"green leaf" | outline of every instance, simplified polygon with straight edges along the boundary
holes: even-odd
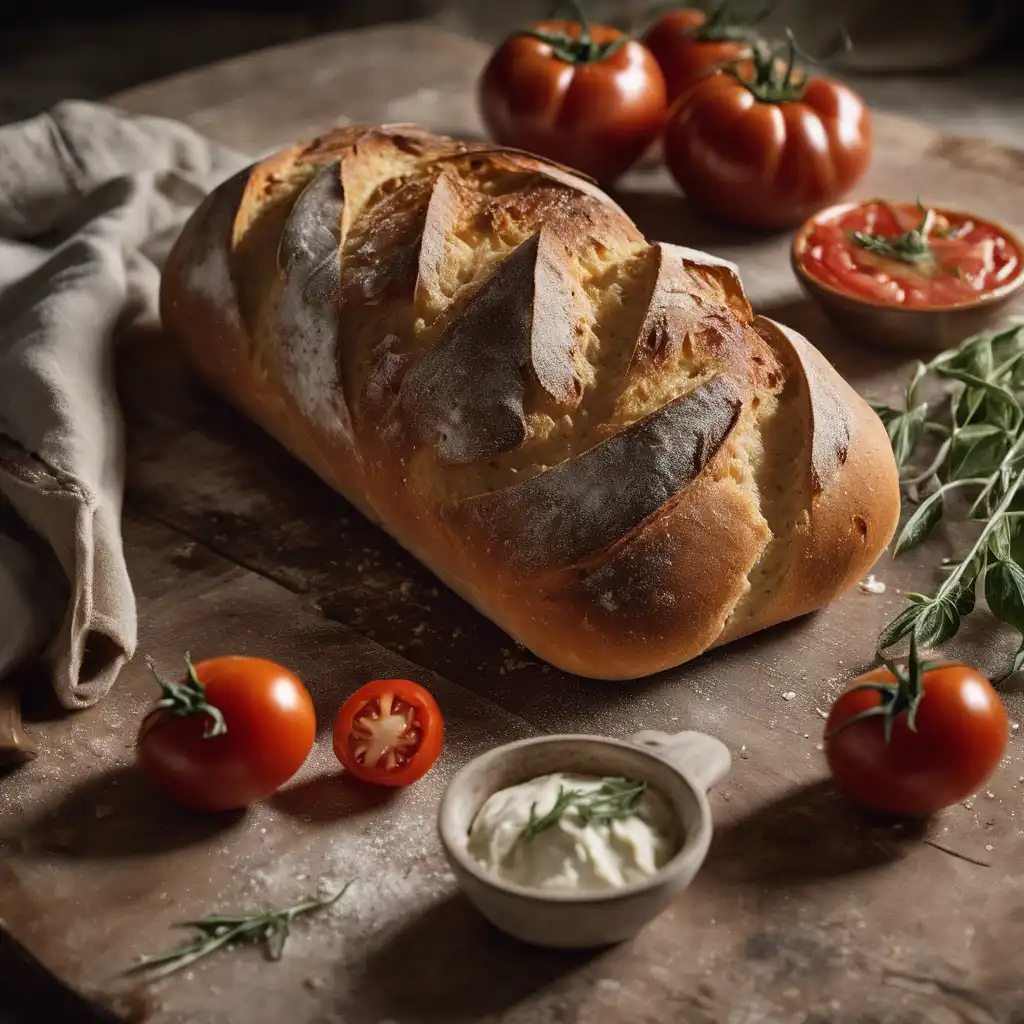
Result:
[[[1015,398],[1012,407],[1005,399],[1006,395],[1013,396],[1009,389],[1000,388],[996,390],[989,390],[980,404],[976,418],[978,422],[992,422],[1005,428],[1008,432],[1015,433],[1021,424],[1021,409]]]
[[[951,399],[951,415],[954,425],[959,428],[981,421],[980,415],[986,395],[986,391],[979,388],[965,387],[958,390]]]
[[[926,405],[920,405],[906,413],[901,414],[893,418],[886,426],[892,447],[895,460],[898,468],[902,468],[912,455],[922,435],[927,409]]]
[[[1008,388],[995,384],[976,375],[950,366],[944,366],[936,369],[940,375],[956,380],[986,393],[979,410],[988,405],[984,418],[988,421],[994,420],[1014,430],[1020,423],[1023,413],[1015,396]]]
[[[1016,563],[1001,559],[989,565],[985,577],[985,597],[991,611],[999,620],[1008,623],[1024,636],[1024,570]]]
[[[950,593],[949,597],[960,616],[969,615],[974,609],[976,602],[976,592],[975,588],[976,574],[968,578],[962,578],[961,584]],[[960,627],[958,621],[953,633]]]
[[[1004,517],[989,536],[987,550],[995,560],[1013,560],[1012,548],[1013,542],[1013,533],[1011,527],[1011,522]]]
[[[1011,673],[1019,672],[1024,665],[1024,643],[1022,643],[1014,658],[1012,666]]]
[[[981,572],[984,567],[985,561],[984,555],[973,557],[970,561],[963,565],[958,583],[962,587],[973,587]],[[965,559],[960,558],[960,562],[963,563]]]
[[[915,400],[915,390],[920,381],[926,377],[929,371],[927,366],[918,359],[914,365],[914,369],[905,389],[904,407],[909,410],[915,408],[919,405]]]
[[[879,637],[877,646],[880,651],[884,651],[897,643],[915,629],[916,623],[928,605],[912,603],[884,628]]]
[[[925,539],[939,522],[943,513],[943,492],[941,488],[927,498],[915,511],[903,528],[897,540],[893,550],[893,557],[915,546]]]
[[[993,359],[996,364],[1003,363],[1015,354],[1024,351],[1024,324],[1016,324],[1007,328],[996,331],[991,334],[989,341],[993,354]]]
[[[961,370],[986,378],[991,371],[993,337],[986,333],[969,338],[958,347],[942,353],[930,362],[929,367],[932,371],[938,372],[945,367]]]
[[[957,606],[957,600],[952,597],[943,597],[930,604],[918,606],[922,610],[915,625],[914,629],[919,645],[924,648],[939,646],[955,635],[959,628],[962,614]],[[973,605],[973,590],[968,588],[963,596],[969,595],[969,599]]]
[[[976,423],[959,429],[952,437],[946,479],[952,480],[988,476],[998,470],[1011,445],[1011,439],[1003,428],[994,424]]]
[[[879,417],[886,426],[894,419],[905,414],[906,410],[898,409],[883,404],[868,400],[868,405]]]
[[[1009,529],[1010,559],[1020,564],[1024,563],[1024,530],[1019,520]]]

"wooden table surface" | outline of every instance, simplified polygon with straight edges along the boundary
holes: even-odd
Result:
[[[318,744],[299,776],[274,799],[243,814],[197,818],[159,802],[131,770],[134,730],[154,692],[141,658],[126,668],[116,689],[99,707],[72,717],[56,716],[40,701],[28,726],[40,740],[40,759],[0,780],[0,964],[4,984],[30,998],[45,1020],[136,1019],[172,1022],[603,1024],[807,1024],[1020,1023],[1024,1018],[1024,758],[1019,735],[987,791],[924,825],[892,824],[859,813],[832,790],[820,755],[821,714],[844,680],[872,659],[876,633],[902,606],[901,590],[929,588],[948,542],[941,537],[894,564],[885,558],[876,571],[890,588],[882,597],[854,591],[818,614],[713,652],[680,669],[630,684],[597,684],[542,666],[477,614],[267,438],[200,388],[157,335],[127,345],[120,367],[130,446],[126,546],[140,607],[140,651],[171,672],[187,648],[198,657],[232,651],[270,656],[298,670],[313,692],[322,726]],[[556,730],[626,735],[641,728],[697,728],[719,735],[734,751],[734,772],[711,797],[717,832],[706,866],[686,894],[630,944],[589,954],[555,954],[514,943],[487,926],[457,892],[434,833],[435,807],[448,777],[476,753],[513,738]],[[407,25],[335,35],[254,54],[133,90],[114,99],[125,109],[177,117],[253,154],[345,121],[414,121],[467,137],[479,134],[472,87],[486,54],[476,42]],[[624,178],[615,196],[649,235],[735,259],[756,308],[805,332],[864,394],[887,398],[906,376],[906,359],[876,355],[839,337],[801,295],[787,264],[785,235],[754,236],[705,221],[686,204],[655,165]],[[410,676],[434,690],[446,717],[447,745],[435,771],[409,790],[381,795],[342,777],[329,748],[333,710],[364,680],[382,675]],[[947,199],[1022,227],[1024,154],[879,116],[877,160],[859,192]],[[276,905],[351,881],[353,887],[329,913],[297,925],[283,961],[269,965],[254,948],[230,952],[152,986],[120,976],[136,956],[173,945],[175,921],[262,903]],[[1008,659],[1016,639],[980,615],[949,650],[994,671]],[[1004,693],[1013,720],[1024,719],[1024,690],[1012,683]]]

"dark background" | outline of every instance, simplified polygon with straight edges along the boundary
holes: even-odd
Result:
[[[240,53],[321,33],[387,21],[419,18],[494,42],[522,23],[552,13],[553,0],[343,0],[300,3],[226,2],[131,3],[126,0],[98,0],[87,5],[24,3],[0,21],[0,122],[32,115],[64,97],[99,98],[142,82]],[[807,48],[822,50],[843,24],[857,43],[841,70],[856,83],[870,75],[865,91],[877,105],[919,115],[944,126],[1004,137],[997,108],[1016,105],[1018,115],[1024,110],[1024,0],[776,0],[766,28],[773,33],[791,25]],[[643,25],[661,5],[657,0],[587,0],[590,16],[628,27]],[[734,0],[734,8],[758,10],[766,0]],[[891,83],[888,88],[873,81],[880,77]]]

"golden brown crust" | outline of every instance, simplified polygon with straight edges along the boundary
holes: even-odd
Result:
[[[719,374],[603,442],[527,481],[457,502],[447,513],[474,541],[499,557],[504,564],[528,572],[570,567],[628,540],[635,530],[674,501],[685,500],[684,486],[697,480],[720,450],[739,417],[745,395],[736,381],[725,374]],[[622,491],[630,495],[627,502],[620,498]]]
[[[160,304],[165,325],[203,376],[477,607],[541,657],[580,675],[626,679],[669,668],[714,645],[819,607],[863,574],[888,542],[899,514],[896,474],[884,429],[868,407],[804,339],[751,313],[733,266],[693,250],[646,242],[621,210],[592,184],[528,154],[436,137],[409,126],[353,127],[279,153],[221,186],[190,219],[166,267]]]
[[[865,576],[891,538],[898,523],[900,508],[898,475],[887,434],[878,417],[814,347],[794,331],[760,316],[756,321],[757,330],[790,352],[803,378],[802,396],[808,407],[813,437],[802,468],[809,478],[811,497],[788,536],[786,572],[758,612],[738,629],[726,629],[721,643],[820,608]]]

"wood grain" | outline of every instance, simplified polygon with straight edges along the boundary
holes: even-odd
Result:
[[[196,820],[156,801],[130,769],[134,728],[153,691],[140,661],[128,667],[117,690],[98,709],[32,724],[41,746],[38,761],[0,780],[0,914],[12,935],[66,982],[118,1012],[159,1021],[444,1024],[809,1022],[847,1024],[959,1021],[1010,1024],[1024,1019],[1023,758],[1019,733],[989,790],[923,826],[887,822],[860,814],[831,789],[819,747],[823,712],[843,681],[870,660],[879,628],[903,606],[899,590],[931,587],[949,536],[876,571],[890,588],[882,597],[855,591],[819,614],[729,646],[663,676],[624,685],[579,680],[538,664],[267,438],[201,388],[157,336],[127,349],[120,367],[130,446],[128,554],[141,608],[140,649],[170,671],[186,647],[201,656],[231,650],[269,655],[297,669],[313,690],[323,731],[340,701],[362,681],[383,674],[411,675],[437,692],[449,734],[438,771],[385,803],[338,775],[325,735],[302,773],[279,797],[240,816]],[[625,735],[640,728],[686,728],[712,731],[734,751],[733,774],[712,797],[717,833],[707,864],[689,891],[635,942],[594,954],[553,955],[512,943],[485,925],[455,891],[432,829],[436,803],[448,774],[475,753],[516,736],[565,730]],[[214,136],[255,151],[330,126],[342,112],[354,119],[418,120],[437,130],[476,133],[471,87],[484,52],[474,43],[420,27],[370,30],[267,51],[124,94],[122,106],[184,118]],[[906,375],[905,357],[872,352],[846,341],[802,297],[788,267],[786,236],[745,234],[702,219],[651,165],[624,178],[616,196],[650,235],[735,259],[757,308],[805,332],[862,392],[885,398]],[[861,194],[922,192],[1014,223],[1024,209],[1021,155],[989,146],[986,157],[916,124],[879,117],[879,155]],[[116,976],[136,956],[174,943],[173,922],[204,912],[292,900],[320,878],[358,883],[330,916],[299,926],[284,961],[268,967],[255,949],[224,955],[166,983],[140,987]],[[980,613],[951,650],[992,670],[1009,656],[1015,641]],[[1024,688],[1005,691],[1012,719],[1024,720]]]

